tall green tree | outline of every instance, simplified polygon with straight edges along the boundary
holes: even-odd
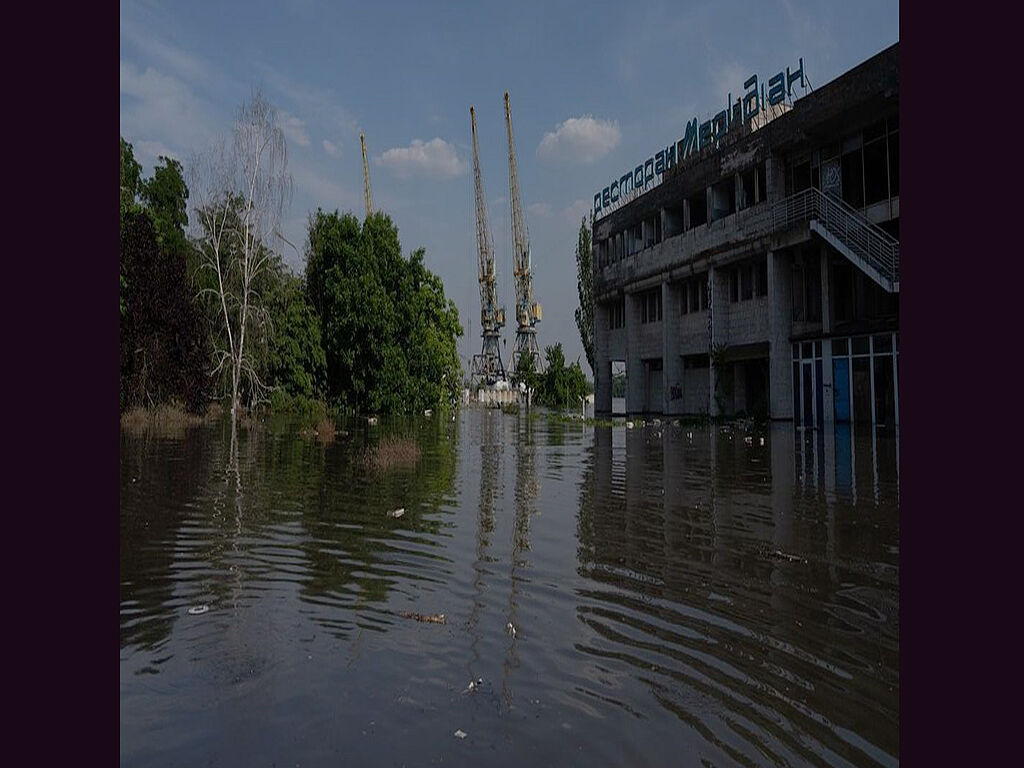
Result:
[[[153,187],[155,177],[143,180],[141,166],[135,161],[132,146],[121,137],[120,253],[121,293],[120,348],[120,406],[122,411],[135,405],[152,406],[174,399],[183,402],[191,411],[205,410],[210,390],[208,368],[210,348],[203,317],[186,267],[185,218],[167,219],[163,211],[154,208],[145,191]],[[183,211],[188,192],[183,182],[163,198],[162,205]],[[175,169],[174,161],[162,160],[161,188],[176,173],[180,181],[180,168]]]
[[[366,218],[362,225],[352,213],[341,215],[318,210],[310,219],[307,253],[306,284],[309,301],[319,316],[327,369],[327,394],[332,403],[359,412],[403,412],[435,407],[457,399],[461,370],[455,341],[462,333],[455,304],[445,297],[442,281],[424,266],[424,250],[417,250],[407,259],[403,257],[397,229],[388,215],[378,212]]]
[[[575,311],[575,318],[588,363],[592,372],[595,372],[594,343],[594,317],[593,270],[591,239],[591,231],[585,216],[581,221],[576,252],[578,280],[579,305]]]

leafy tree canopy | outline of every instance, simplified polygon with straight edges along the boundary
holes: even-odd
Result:
[[[455,339],[463,333],[455,304],[445,297],[442,281],[425,267],[422,248],[403,258],[397,229],[388,215],[376,212],[362,223],[353,215],[318,211],[310,217],[307,250],[306,285],[308,300],[319,316],[326,361],[327,395],[333,404],[361,412],[407,412],[436,407],[457,398],[461,371]]]

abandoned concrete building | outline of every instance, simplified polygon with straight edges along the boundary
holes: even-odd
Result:
[[[596,413],[747,415],[794,420],[798,425],[815,426],[848,421],[898,425],[899,165],[899,42],[828,83],[798,97],[772,120],[723,132],[718,141],[666,168],[661,183],[593,221],[593,249],[595,308]],[[613,393],[614,378],[625,367],[625,391]]]

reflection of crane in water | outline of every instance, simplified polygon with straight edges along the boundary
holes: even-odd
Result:
[[[468,670],[471,679],[477,679],[474,667],[480,660],[477,648],[480,637],[478,626],[480,613],[484,606],[482,595],[485,587],[484,578],[486,564],[492,560],[489,551],[494,525],[494,514],[497,480],[500,474],[500,455],[502,451],[502,442],[498,433],[501,424],[500,417],[493,411],[489,409],[482,414],[480,449],[481,459],[479,505],[477,528],[473,586],[475,595],[468,622],[471,638],[472,657]]]
[[[521,558],[524,551],[529,549],[529,519],[535,510],[534,506],[538,491],[534,468],[534,450],[531,419],[525,418],[518,423],[523,428],[516,441],[516,472],[512,542],[512,551],[510,563],[510,589],[506,631],[509,636],[509,643],[503,669],[503,696],[506,707],[511,705],[512,692],[509,683],[511,672],[519,663],[516,647],[517,621],[517,573],[519,566],[527,563]]]

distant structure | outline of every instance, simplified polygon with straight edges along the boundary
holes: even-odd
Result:
[[[362,131],[360,135],[364,173],[364,190],[366,217],[369,218],[373,212],[372,200],[369,177],[366,146],[364,133]]]
[[[544,370],[536,336],[536,324],[542,319],[542,306],[533,301],[532,286],[532,265],[528,234],[524,221],[521,203],[510,111],[509,92],[504,93],[507,133],[509,148],[509,173],[514,255],[513,253],[517,328],[515,345],[511,360],[512,370],[516,370],[520,357],[524,355],[532,356],[534,363],[534,370],[539,373]]]
[[[499,339],[500,331],[505,322],[504,308],[498,307],[493,242],[487,221],[486,205],[482,183],[479,159],[475,112],[471,105],[470,109],[472,130],[477,246],[481,307],[482,348],[480,353],[473,356],[471,363],[471,384],[474,388],[479,381],[491,385],[506,379],[505,370],[501,359]]]

